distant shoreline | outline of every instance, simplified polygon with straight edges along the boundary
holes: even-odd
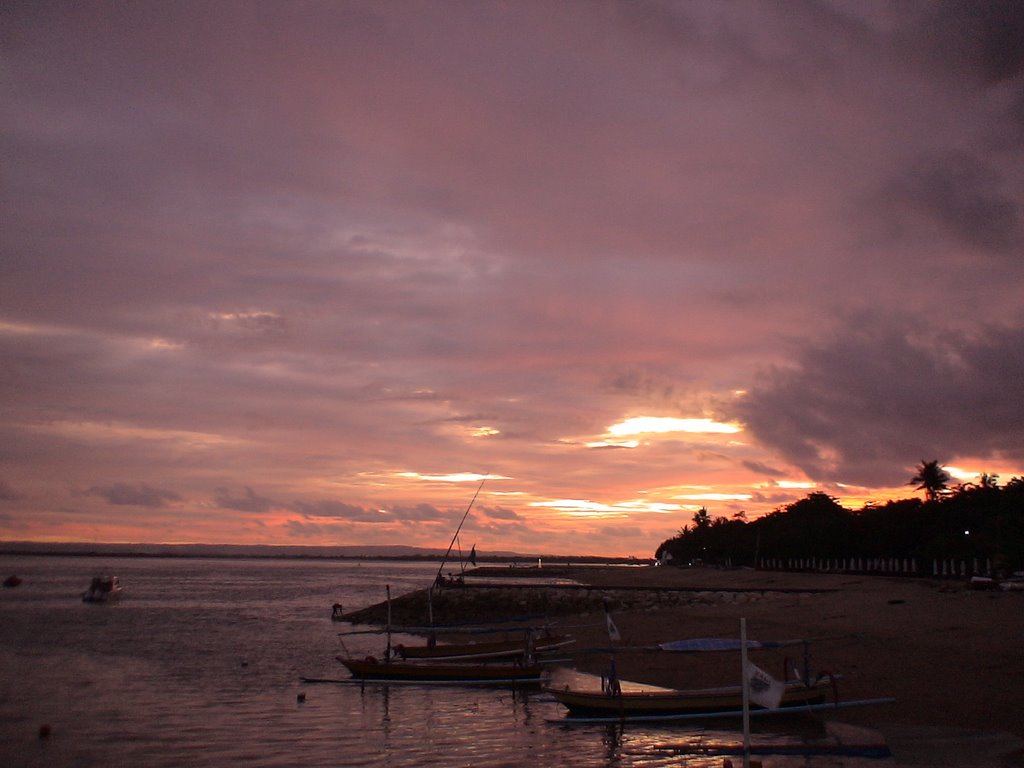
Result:
[[[70,542],[66,543],[38,542],[0,542],[0,556],[98,557],[113,558],[236,559],[264,559],[326,561],[375,561],[441,563],[444,559],[445,551],[403,546],[298,547],[274,545],[172,544],[115,544]],[[544,562],[561,565],[649,565],[654,561],[625,557],[520,554],[503,552],[490,555],[479,555],[476,560],[481,564],[518,564]],[[457,568],[461,560],[457,557],[449,556],[446,562]],[[526,566],[536,570],[537,565]]]
[[[319,561],[332,560],[361,561],[372,560],[376,561],[415,562],[427,562],[440,563],[442,558],[433,556],[341,555],[278,554],[250,554],[228,553],[221,554],[199,553],[172,553],[80,551],[31,551],[8,549],[0,549],[0,556],[39,557],[92,557],[152,559],[200,559],[239,560],[315,560]]]

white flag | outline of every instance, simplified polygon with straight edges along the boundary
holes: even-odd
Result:
[[[615,642],[621,641],[621,636],[616,626],[611,617],[610,613],[606,612],[607,631],[610,641]]]
[[[785,689],[784,683],[778,681],[752,663],[748,661],[746,668],[746,675],[750,701],[768,709],[778,709]]]

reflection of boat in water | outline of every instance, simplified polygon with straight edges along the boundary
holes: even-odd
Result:
[[[338,660],[347,668],[354,678],[366,680],[386,680],[408,682],[461,682],[469,684],[504,683],[540,683],[542,665],[534,663],[447,662],[379,660],[372,656],[361,659],[339,656]]]
[[[83,593],[82,598],[83,602],[98,603],[111,601],[119,597],[122,591],[122,587],[117,576],[101,575],[93,577],[88,589]]]
[[[743,691],[741,685],[699,689],[677,689],[621,680],[609,682],[609,678],[584,673],[564,668],[553,669],[543,683],[543,690],[567,707],[571,715],[617,717],[719,713],[740,713],[743,706]],[[770,711],[782,712],[788,709],[824,704],[833,684],[831,678],[826,676],[808,685],[801,681],[789,681],[785,685],[778,708]]]

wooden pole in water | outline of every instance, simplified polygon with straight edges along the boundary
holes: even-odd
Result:
[[[388,662],[391,658],[391,634],[392,620],[391,599],[390,586],[389,583],[386,587],[387,618],[386,629],[386,635],[387,639],[385,659]]]
[[[744,768],[750,768],[750,727],[749,684],[747,669],[747,643],[746,622],[745,618],[740,618],[741,659],[742,673],[742,705],[743,737],[743,762]]]

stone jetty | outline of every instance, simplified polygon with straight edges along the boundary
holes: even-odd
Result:
[[[686,587],[615,583],[593,584],[569,580],[582,574],[580,568],[511,569],[482,567],[472,571],[459,583],[418,591],[391,599],[391,618],[394,625],[425,626],[432,611],[434,623],[438,625],[508,620],[513,617],[547,617],[580,616],[603,611],[605,607],[613,611],[656,611],[684,606],[746,603],[773,599],[786,594],[825,592],[829,589],[788,588],[759,585],[726,588]],[[387,606],[384,602],[345,614],[340,618],[353,624],[384,625],[387,620]],[[515,578],[532,578],[532,583],[516,583]]]

